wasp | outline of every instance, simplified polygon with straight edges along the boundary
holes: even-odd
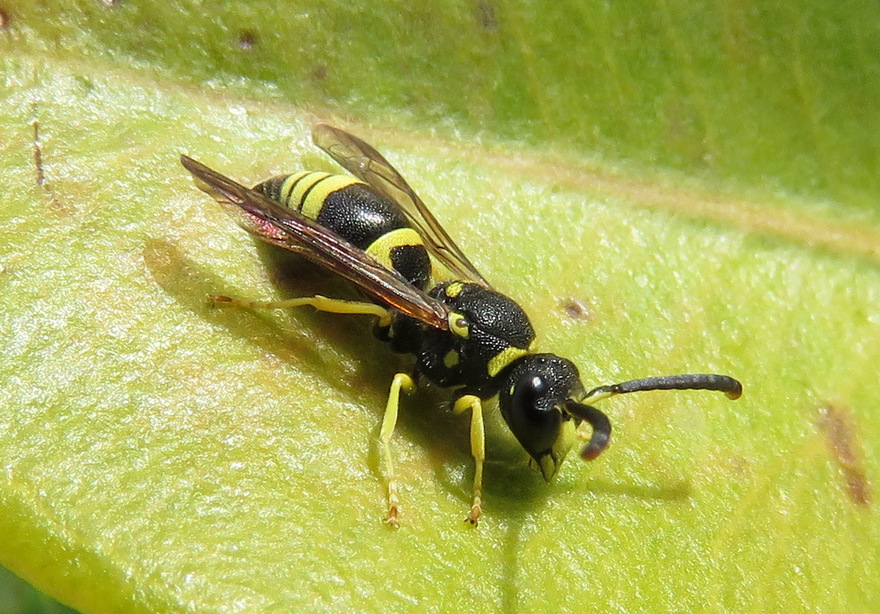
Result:
[[[365,297],[364,301],[339,300],[318,295],[273,302],[246,302],[218,296],[213,300],[248,307],[283,308],[309,306],[324,312],[368,315],[376,318],[375,332],[395,352],[415,355],[414,367],[393,377],[379,435],[387,489],[387,523],[398,526],[400,504],[391,447],[401,392],[412,393],[423,380],[453,391],[453,413],[470,413],[470,446],[475,465],[471,505],[466,521],[476,526],[483,508],[483,466],[485,458],[484,411],[498,411],[530,458],[530,463],[549,482],[580,435],[586,442],[579,456],[592,461],[610,444],[611,421],[592,404],[613,395],[651,390],[686,389],[719,391],[736,400],[742,392],[740,381],[722,374],[693,374],[650,377],[585,390],[576,367],[569,359],[537,350],[535,333],[526,313],[514,300],[497,291],[486,281],[396,169],[372,146],[344,130],[322,123],[313,126],[313,142],[353,176],[310,171],[274,177],[248,188],[182,154],[181,161],[200,189],[215,199],[245,230],[263,241],[295,253],[354,284]]]

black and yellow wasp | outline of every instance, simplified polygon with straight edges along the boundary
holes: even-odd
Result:
[[[534,330],[520,305],[493,289],[454,242],[399,173],[378,151],[357,137],[324,123],[313,127],[313,142],[355,177],[311,171],[273,177],[250,189],[184,155],[180,161],[193,175],[199,188],[217,200],[243,228],[262,240],[298,254],[355,284],[372,302],[347,301],[317,296],[274,302],[245,302],[217,296],[214,300],[252,307],[284,308],[308,305],[325,312],[377,316],[376,333],[397,352],[415,354],[414,372],[394,375],[380,432],[387,481],[388,523],[398,525],[399,503],[389,443],[397,420],[400,392],[413,392],[420,378],[455,390],[454,413],[470,411],[471,450],[476,464],[471,508],[466,520],[476,525],[482,510],[482,477],[485,454],[483,410],[500,411],[505,421],[546,481],[552,478],[579,434],[578,427],[586,422],[592,430],[580,456],[591,461],[610,443],[611,426],[607,417],[590,404],[616,394],[659,389],[700,389],[722,391],[732,400],[741,396],[741,384],[729,376],[700,374],[655,377],[599,387],[586,393],[575,365],[563,357],[536,351]]]

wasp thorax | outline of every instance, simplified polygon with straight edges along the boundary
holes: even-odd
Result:
[[[449,331],[422,327],[418,345],[411,350],[418,355],[418,371],[436,384],[443,386],[459,385],[484,388],[512,363],[529,352],[535,337],[530,321],[520,306],[506,296],[474,283],[452,282],[438,284],[430,293],[431,297],[441,300],[449,309]]]

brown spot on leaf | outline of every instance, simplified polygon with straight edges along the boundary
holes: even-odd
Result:
[[[0,31],[8,30],[10,22],[10,17],[7,11],[2,7],[0,7]]]
[[[244,29],[239,32],[237,42],[237,46],[244,51],[250,51],[259,43],[259,37],[257,32],[251,29]]]
[[[862,456],[857,432],[854,425],[851,413],[845,408],[836,407],[830,404],[825,404],[818,408],[817,426],[824,437],[829,451],[842,472],[845,480],[847,493],[851,501],[857,505],[866,506],[870,505],[872,500],[871,485],[867,478],[862,465]]]
[[[327,69],[326,65],[318,65],[312,72],[313,78],[318,81],[323,81],[327,76]]]
[[[566,316],[574,320],[589,321],[593,320],[593,314],[589,305],[585,302],[581,300],[572,298],[568,298],[560,300],[560,306]]]
[[[494,5],[488,0],[478,0],[477,5],[477,15],[480,28],[486,31],[494,31],[498,29],[498,23]]]

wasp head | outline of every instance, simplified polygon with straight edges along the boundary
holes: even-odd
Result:
[[[509,427],[547,481],[553,477],[577,438],[576,430],[581,421],[587,420],[593,427],[592,437],[582,453],[582,457],[589,460],[599,455],[609,443],[611,427],[606,417],[596,409],[575,401],[585,396],[576,365],[567,360],[552,354],[530,354],[514,362],[508,369],[499,393],[500,410]]]

